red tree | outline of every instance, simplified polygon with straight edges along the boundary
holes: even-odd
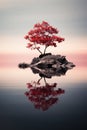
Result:
[[[30,30],[24,38],[29,41],[28,46],[27,44],[27,48],[36,49],[42,54],[42,52],[40,50],[40,46],[37,45],[45,45],[44,51],[44,55],[45,54],[47,47],[52,46],[57,47],[57,43],[59,43],[65,40],[63,39],[65,38],[62,38],[58,36],[57,36],[53,34],[58,34],[58,30],[55,28],[49,25],[47,22],[43,21],[40,25],[40,23],[35,24],[32,30]]]
[[[36,109],[40,109],[44,111],[45,111],[50,108],[53,104],[57,103],[58,99],[58,96],[65,93],[66,92],[62,89],[61,88],[57,88],[57,83],[50,84],[46,82],[46,81],[44,78],[45,85],[41,85],[40,80],[43,78],[40,78],[36,83],[35,81],[31,83],[27,83],[28,91],[25,92],[25,94],[28,98],[34,105]]]

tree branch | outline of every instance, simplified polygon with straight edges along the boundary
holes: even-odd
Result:
[[[44,53],[45,54],[47,47],[48,46],[45,46]]]
[[[37,49],[42,55],[42,52],[37,48]]]
[[[35,47],[39,52],[40,53],[42,54],[43,53],[39,50],[40,49],[36,47],[36,42],[35,45],[34,43]]]

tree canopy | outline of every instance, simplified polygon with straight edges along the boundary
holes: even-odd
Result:
[[[57,43],[59,43],[63,41],[64,41],[64,37],[63,39],[62,37],[55,35],[58,34],[59,30],[58,32],[57,28],[55,28],[48,24],[47,22],[43,21],[41,22],[43,23],[36,23],[33,28],[33,29],[28,32],[27,35],[24,36],[25,39],[29,41],[28,46],[27,44],[27,48],[36,49],[42,54],[41,49],[40,51],[40,46],[38,45],[44,45],[45,46],[44,50],[44,54],[45,54],[47,47],[52,46],[57,47]]]

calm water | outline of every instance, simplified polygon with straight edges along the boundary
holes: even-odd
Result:
[[[42,80],[38,74],[34,74],[29,68],[25,69],[19,69],[16,64],[15,67],[5,67],[0,69],[0,121],[0,130],[59,130],[66,130],[74,130],[79,129],[84,130],[86,126],[87,118],[87,68],[83,66],[76,66],[76,67],[72,69],[67,71],[65,75],[58,76],[54,76],[51,78],[42,78]]]

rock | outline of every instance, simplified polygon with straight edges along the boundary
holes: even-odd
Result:
[[[44,55],[46,56],[34,58],[31,63],[30,66],[34,74],[35,73],[40,73],[38,74],[42,77],[51,78],[53,76],[57,76],[66,75],[64,74],[68,71],[66,70],[73,68],[75,65],[73,63],[69,62],[68,61],[65,56],[57,55]]]
[[[17,66],[20,68],[23,68],[24,69],[29,67],[29,64],[25,63],[21,63]]]
[[[32,64],[38,63],[40,60],[40,58],[38,57],[36,58],[34,58],[31,63]]]
[[[48,55],[53,55],[50,53],[45,53],[47,54],[42,54],[38,57],[41,58]]]
[[[47,68],[53,68],[51,67],[56,68],[62,67],[65,68],[63,67],[71,68],[75,66],[74,64],[73,66],[73,63],[66,61],[68,60],[64,57],[66,56],[56,55],[46,55],[41,58],[39,57],[33,59],[30,65],[32,67],[36,67],[44,69]]]
[[[69,69],[71,69],[76,66],[71,62],[68,62],[66,65],[66,67]]]
[[[58,76],[65,75],[65,73],[66,73],[68,69],[71,69],[76,66],[71,62],[68,62],[68,61],[65,56],[58,55],[54,55],[47,53],[49,54],[45,55],[34,58],[30,64],[23,63],[19,64],[19,67],[24,69],[28,67],[30,67],[35,74],[38,73],[41,77],[45,77],[50,78],[53,76]]]

